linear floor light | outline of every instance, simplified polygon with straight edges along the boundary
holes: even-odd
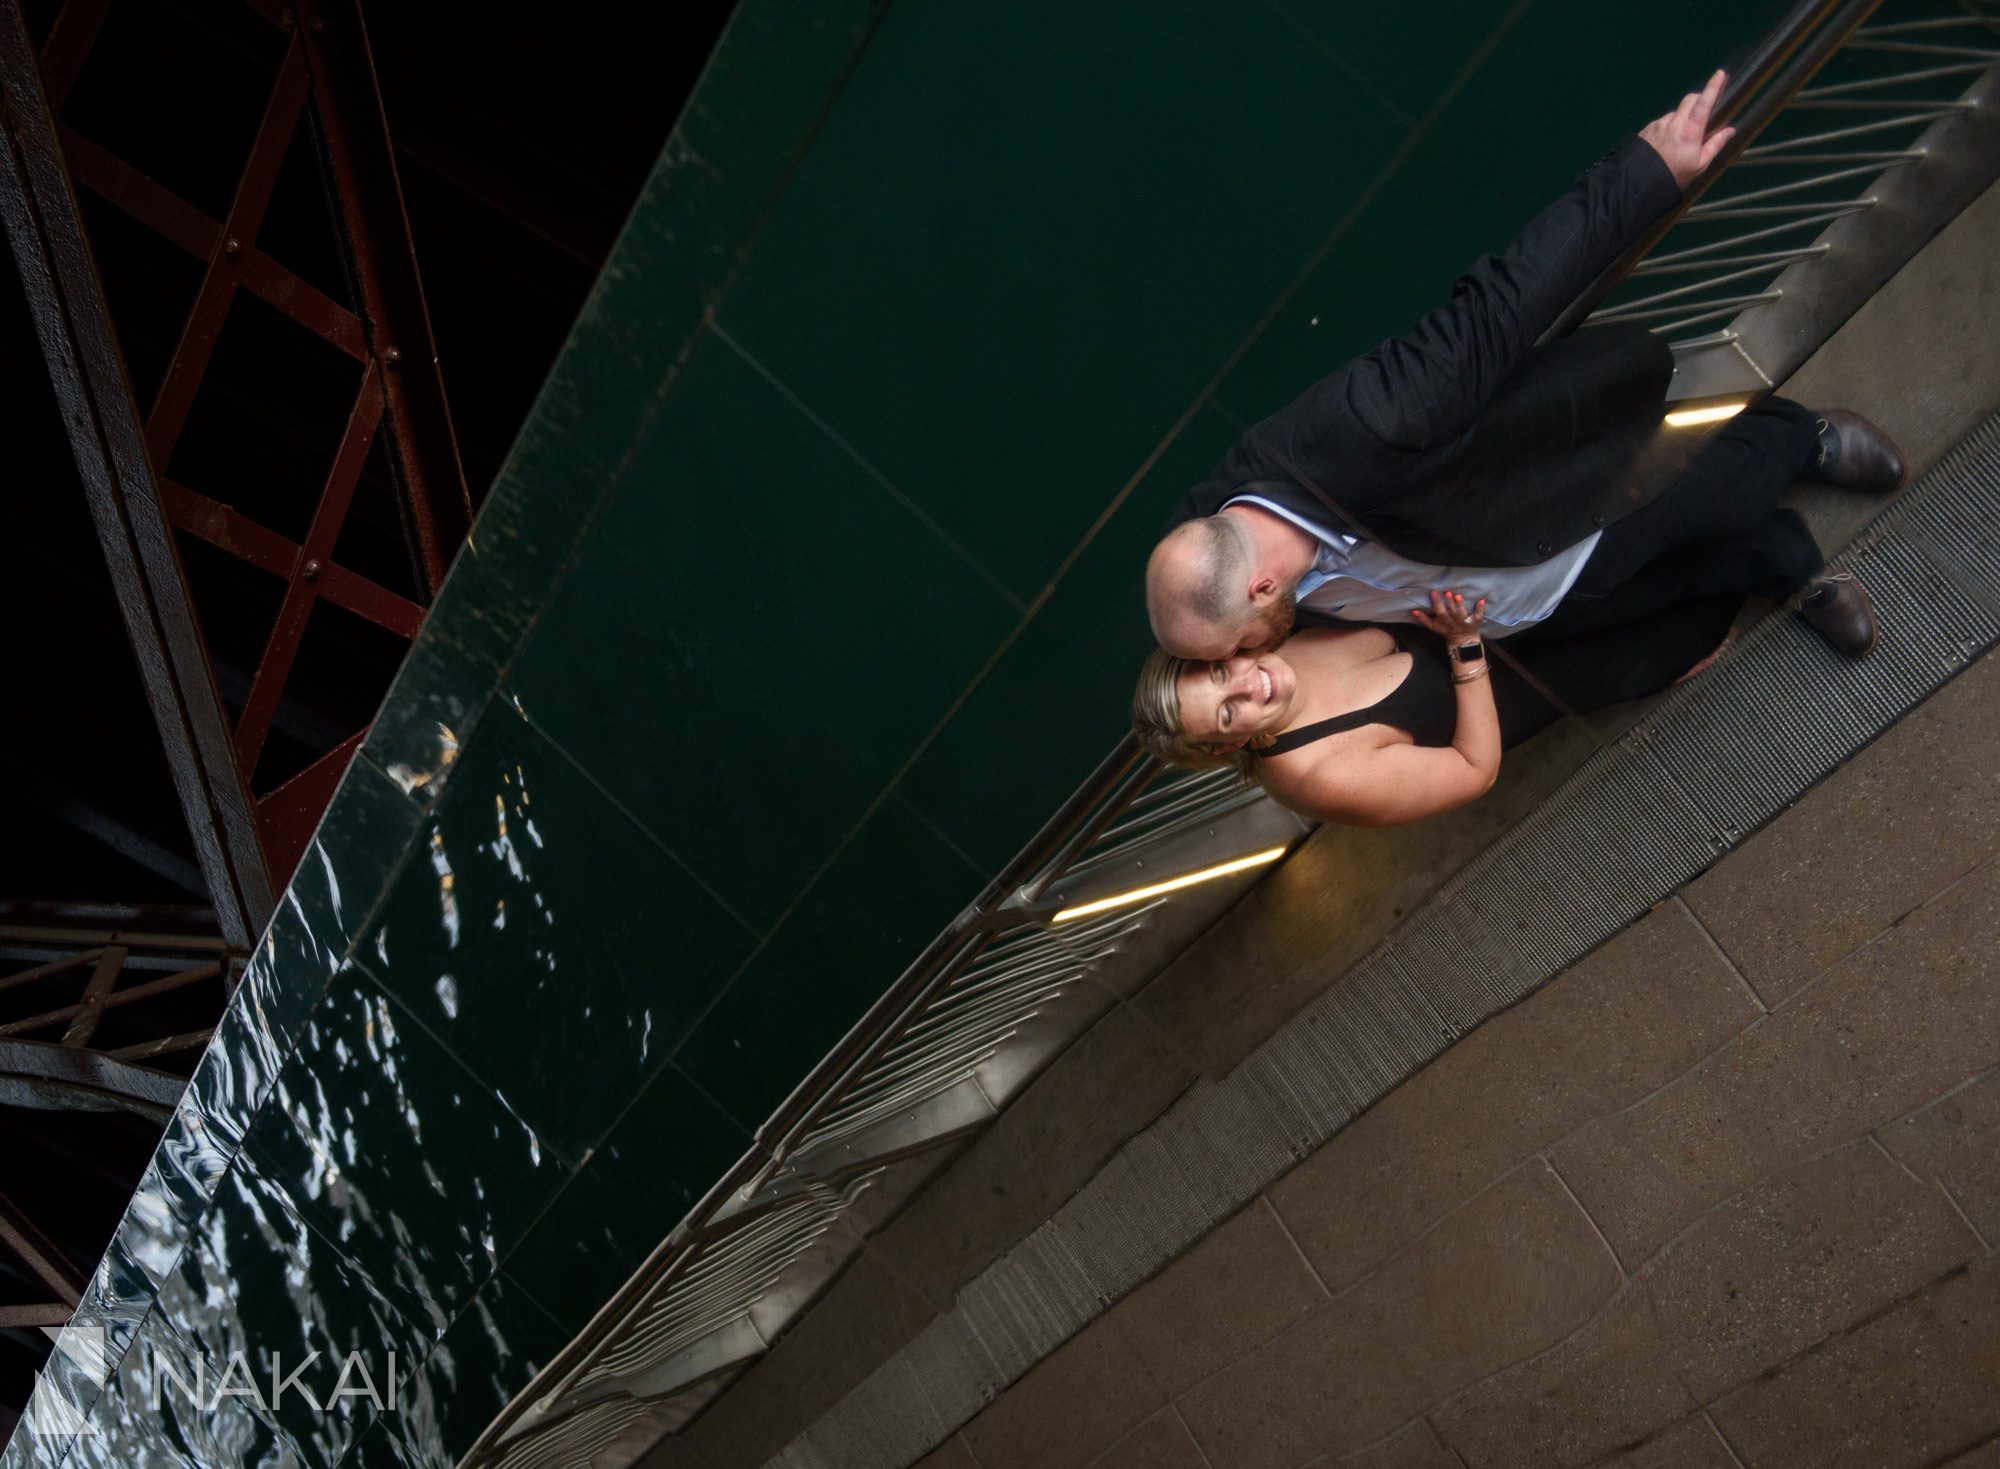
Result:
[[[1210,880],[1230,875],[1275,861],[1289,850],[1288,845],[1279,845],[1248,855],[1104,898],[1057,911],[1050,920],[1053,925],[1140,902]]]
[[[1664,421],[1668,427],[1689,427],[1717,422],[1733,417],[1748,405],[1742,401],[1711,405],[1673,411],[1666,414]]]

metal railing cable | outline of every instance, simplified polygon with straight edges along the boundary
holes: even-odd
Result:
[[[1928,13],[1878,22],[1879,5],[1854,0],[1833,7],[1786,67],[1811,69],[1787,96],[1750,99],[1728,171],[1731,188],[1709,190],[1688,203],[1587,315],[1587,321],[1639,323],[1668,339],[1679,355],[1731,345],[1739,338],[1731,323],[1744,312],[1784,300],[1783,274],[1833,252],[1829,226],[1880,207],[1882,183],[1896,171],[1930,158],[1926,140],[1937,125],[1978,112],[1981,104],[1967,90],[2000,63],[2000,10],[1988,0],[1917,0],[1895,6],[1899,18],[1914,8]]]
[[[1881,0],[1798,0],[1774,29],[1730,74],[1715,110],[1714,124],[1735,126],[1736,136],[1701,177],[1684,189],[1682,206],[1657,223],[1596,281],[1586,288],[1543,338],[1562,337],[1592,316],[1609,294],[1623,284],[1660,239],[1696,206],[1704,195],[1878,4]]]

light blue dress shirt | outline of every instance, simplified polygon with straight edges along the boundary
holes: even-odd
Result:
[[[1373,542],[1324,528],[1259,495],[1242,495],[1227,505],[1252,505],[1281,517],[1313,537],[1319,546],[1314,565],[1298,582],[1298,605],[1352,622],[1406,623],[1413,608],[1428,608],[1429,590],[1459,591],[1469,604],[1482,597],[1487,601],[1482,635],[1495,640],[1545,621],[1569,592],[1603,533],[1598,531],[1543,562],[1521,567],[1467,567],[1430,565],[1407,560]]]

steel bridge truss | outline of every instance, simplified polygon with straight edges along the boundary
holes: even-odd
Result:
[[[0,3],[0,89],[7,145],[0,152],[0,209],[201,868],[226,939],[242,949],[260,932],[363,733],[357,730],[282,784],[259,789],[256,770],[316,604],[324,599],[404,639],[413,638],[471,515],[358,0],[247,0],[250,20],[282,35],[281,59],[226,212],[216,219],[62,120],[65,105],[114,4],[135,0],[69,0],[37,54],[17,0]],[[247,292],[335,349],[352,364],[354,388],[333,463],[316,491],[303,540],[294,540],[196,485],[171,478],[168,471],[237,296]],[[76,195],[86,189],[201,265],[200,285],[151,404],[137,404]],[[235,716],[224,703],[178,548],[179,537],[194,538],[282,583],[282,600]],[[354,307],[332,299],[257,244],[286,153],[302,125],[313,131]],[[379,429],[385,435],[421,601],[415,601],[340,563],[333,553]],[[244,11],[246,0],[205,0],[208,10]]]

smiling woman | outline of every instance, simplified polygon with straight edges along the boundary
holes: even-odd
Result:
[[[1432,609],[1411,614],[1432,636],[1408,627],[1320,627],[1301,630],[1276,650],[1209,661],[1179,659],[1156,650],[1143,666],[1133,704],[1134,727],[1142,743],[1164,761],[1190,768],[1235,767],[1287,807],[1315,819],[1357,825],[1395,825],[1447,812],[1482,796],[1497,777],[1502,751],[1524,741],[1564,712],[1585,713],[1656,691],[1701,665],[1725,637],[1742,599],[1724,596],[1681,603],[1623,627],[1564,637],[1522,634],[1489,662],[1479,633],[1484,604],[1467,605],[1457,593],[1432,593]]]

